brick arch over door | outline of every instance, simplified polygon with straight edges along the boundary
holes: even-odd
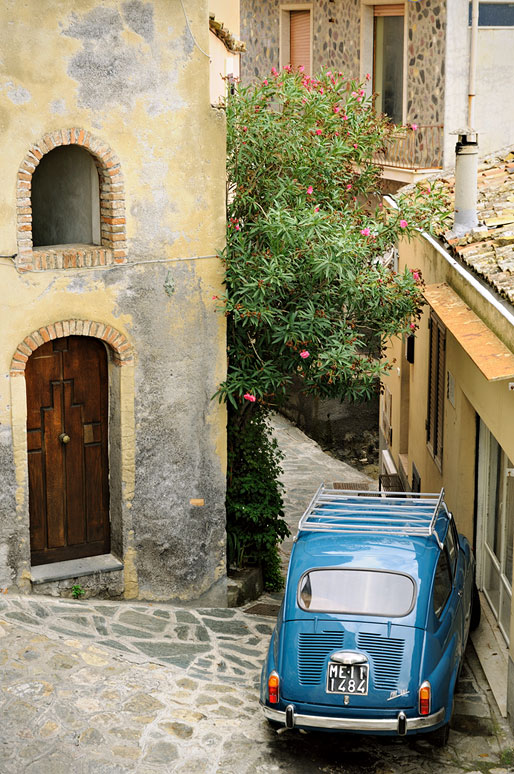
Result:
[[[42,345],[51,340],[69,336],[87,336],[100,339],[108,344],[113,353],[115,364],[119,366],[133,364],[133,349],[126,336],[111,326],[89,320],[70,319],[57,322],[38,329],[29,334],[18,346],[12,359],[10,373],[12,377],[24,375],[27,361],[31,354]]]
[[[119,160],[113,151],[104,141],[81,128],[70,128],[46,134],[29,149],[18,170],[16,195],[17,199],[17,235],[18,253],[15,266],[21,271],[101,265],[126,262],[127,254],[124,183]],[[97,167],[100,184],[100,213],[101,245],[61,248],[33,249],[32,230],[32,206],[31,201],[32,177],[43,156],[58,147],[67,145],[79,145],[92,155]]]

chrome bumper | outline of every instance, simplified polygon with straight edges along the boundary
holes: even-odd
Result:
[[[395,718],[382,719],[330,717],[319,715],[313,715],[297,714],[293,705],[288,705],[285,711],[277,710],[261,704],[265,716],[270,720],[281,723],[288,728],[300,727],[319,728],[333,730],[372,732],[394,732],[404,736],[408,731],[424,729],[441,723],[445,714],[444,707],[432,715],[407,718],[402,710]]]

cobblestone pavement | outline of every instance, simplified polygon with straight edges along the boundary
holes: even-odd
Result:
[[[278,734],[265,723],[257,704],[260,668],[274,618],[250,612],[276,611],[279,595],[266,596],[244,609],[182,609],[161,603],[117,602],[88,599],[77,601],[38,596],[26,597],[0,596],[0,774],[100,774],[172,772],[179,774],[406,774],[465,774],[505,774],[514,770],[509,761],[514,742],[497,711],[472,648],[468,650],[456,702],[455,717],[448,747],[439,751],[424,740],[375,739],[363,736],[289,732]],[[292,523],[311,497],[315,478],[341,480],[356,473],[329,457],[323,464],[314,445],[315,472],[309,471],[306,441],[280,420],[276,431],[288,456],[284,474],[289,488],[287,514]],[[295,487],[295,477],[304,487],[301,497]]]

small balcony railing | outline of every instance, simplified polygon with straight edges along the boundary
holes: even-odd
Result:
[[[397,167],[411,169],[442,169],[443,151],[443,125],[418,125],[415,130],[408,128],[402,134],[394,135],[388,143],[384,150],[375,154],[374,159],[375,163],[385,167]]]

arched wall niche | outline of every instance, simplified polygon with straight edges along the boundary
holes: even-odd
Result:
[[[18,253],[16,257],[16,265],[19,271],[41,271],[49,269],[64,269],[126,263],[127,255],[124,182],[119,160],[112,150],[104,141],[81,128],[71,128],[46,134],[31,147],[22,162],[17,174],[16,205]],[[68,244],[42,247],[34,246],[32,230],[33,226],[32,193],[33,176],[42,158],[58,147],[74,145],[80,147],[90,154],[96,166],[99,182],[99,220],[98,227],[91,241],[100,244]]]

